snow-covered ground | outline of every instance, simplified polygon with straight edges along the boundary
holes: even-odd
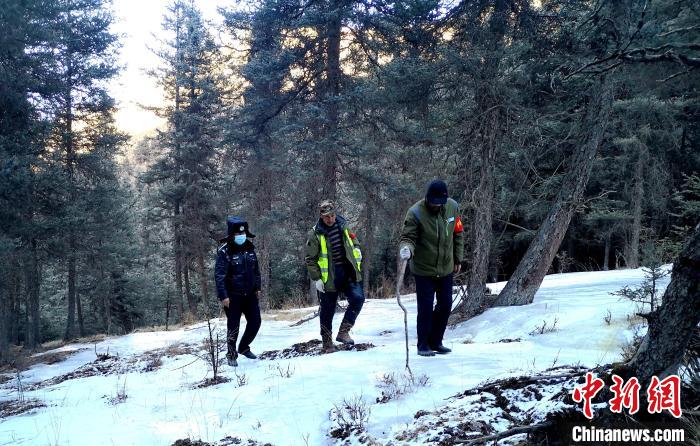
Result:
[[[240,357],[237,370],[223,365],[221,374],[231,381],[204,388],[194,387],[212,374],[206,363],[189,354],[163,355],[159,365],[156,354],[143,355],[154,350],[190,346],[198,349],[207,331],[206,323],[168,332],[140,332],[91,344],[72,344],[57,351],[76,351],[61,362],[36,365],[21,375],[24,400],[41,400],[45,406],[23,414],[0,419],[0,445],[171,445],[176,439],[189,438],[214,443],[228,437],[281,445],[325,445],[338,441],[328,435],[337,425],[331,409],[359,399],[370,409],[366,432],[382,444],[392,439],[407,428],[418,411],[433,411],[448,404],[447,398],[490,379],[537,372],[559,364],[590,366],[618,361],[622,346],[633,334],[628,317],[636,311],[635,304],[608,294],[626,285],[637,286],[643,279],[642,269],[603,272],[548,275],[531,306],[494,308],[446,333],[445,344],[454,350],[451,354],[425,358],[415,354],[415,294],[403,297],[409,311],[410,366],[415,377],[427,377],[427,384],[416,383],[404,394],[379,404],[376,399],[382,395],[382,377],[394,373],[400,384],[405,358],[403,315],[395,300],[367,300],[352,334],[356,342],[376,345],[366,350],[272,360],[250,360]],[[314,310],[306,309],[264,316],[260,333],[251,347],[256,353],[287,348],[296,343],[319,338],[318,318],[294,328],[289,325]],[[95,352],[119,356],[107,362],[122,368],[122,372],[69,379],[54,379],[75,371],[94,369]],[[18,398],[16,378],[0,385],[0,402]],[[550,326],[556,321],[555,331],[531,335],[546,322]],[[498,292],[506,283],[490,284],[492,290]],[[217,326],[225,329],[225,319],[216,319]],[[336,330],[342,316],[337,314],[334,323]]]

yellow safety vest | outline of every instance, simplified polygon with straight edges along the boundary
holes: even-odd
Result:
[[[324,284],[328,281],[328,253],[325,236],[320,233],[319,238],[321,252],[317,262],[319,266],[321,274],[321,279]]]
[[[324,284],[328,281],[329,274],[328,251],[326,239],[325,235],[319,233],[320,252],[319,257],[317,262],[321,273],[321,279]],[[355,246],[347,228],[344,231],[345,236],[353,250],[353,255],[358,271],[361,271],[361,265],[362,257],[361,250]]]

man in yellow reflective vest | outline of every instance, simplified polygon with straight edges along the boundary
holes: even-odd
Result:
[[[362,254],[360,245],[356,235],[348,227],[346,221],[342,216],[336,214],[336,206],[331,200],[324,200],[319,205],[320,218],[314,227],[309,231],[306,246],[305,263],[310,276],[320,294],[320,325],[324,353],[330,353],[337,350],[332,339],[332,322],[339,293],[343,293],[347,299],[348,306],[340,326],[336,341],[350,345],[355,343],[349,334],[364,303],[361,268]]]

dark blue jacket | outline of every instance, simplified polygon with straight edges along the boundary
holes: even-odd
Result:
[[[257,257],[252,243],[248,240],[242,245],[237,245],[230,240],[218,249],[215,271],[215,277],[218,296],[219,300],[240,298],[253,295],[257,291],[261,289],[261,277]]]

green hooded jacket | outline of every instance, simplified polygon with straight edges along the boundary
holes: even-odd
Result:
[[[321,279],[321,272],[318,261],[321,250],[319,236],[322,234],[327,236],[327,229],[319,218],[319,221],[309,232],[307,236],[305,262],[306,267],[310,278],[315,281]],[[340,228],[345,254],[345,259],[353,266],[355,273],[355,282],[362,282],[362,273],[355,260],[354,255],[354,249],[362,250],[356,235],[347,227],[345,218],[337,214],[336,220]],[[324,285],[324,292],[335,292],[334,277],[335,262],[332,256],[332,250],[330,246],[330,242],[328,242],[328,279]],[[348,228],[352,246],[343,232]]]
[[[413,205],[407,212],[400,239],[400,247],[407,245],[411,251],[410,268],[414,275],[436,277],[443,277],[453,273],[454,266],[462,262],[464,250],[464,235],[459,213],[459,204],[454,200],[449,198],[438,214],[430,213],[424,198]]]

